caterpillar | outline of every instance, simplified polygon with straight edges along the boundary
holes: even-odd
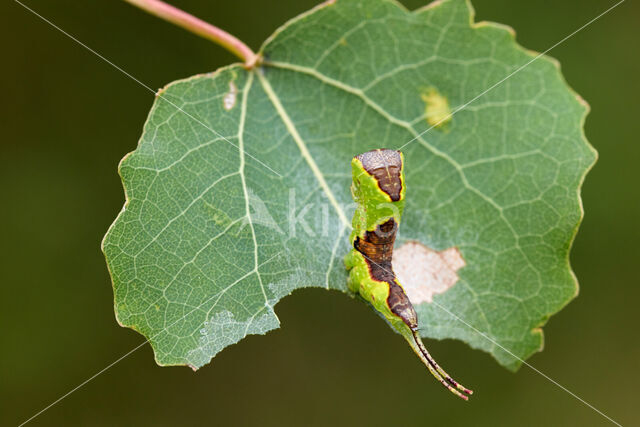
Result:
[[[351,160],[352,172],[351,194],[356,204],[350,237],[351,248],[344,261],[349,274],[348,283],[349,290],[371,304],[406,340],[417,355],[436,379],[454,394],[466,400],[473,392],[452,379],[435,361],[425,347],[419,335],[417,315],[414,308],[392,269],[392,254],[397,231],[404,208],[406,188],[404,174],[404,156],[400,151],[385,149],[376,149],[356,156]]]

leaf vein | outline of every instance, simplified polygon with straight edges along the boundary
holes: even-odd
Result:
[[[298,146],[308,165],[337,213],[340,220],[344,226],[351,226],[343,210],[340,206],[333,192],[329,187],[324,175],[309,152],[305,142],[301,137],[285,109],[267,79],[260,73],[257,73],[259,79],[267,95],[271,101],[288,131]]]

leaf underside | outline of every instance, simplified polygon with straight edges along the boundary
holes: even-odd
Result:
[[[126,204],[104,238],[103,247],[113,282],[117,320],[148,337],[160,365],[202,366],[224,348],[251,334],[264,334],[280,325],[273,306],[295,289],[315,286],[347,291],[343,257],[348,251],[350,209],[350,157],[373,148],[402,148],[406,158],[407,204],[397,243],[414,239],[435,250],[458,247],[466,264],[453,287],[430,302],[416,305],[423,337],[454,338],[490,353],[503,365],[513,370],[543,345],[541,326],[577,294],[577,285],[567,258],[582,215],[578,188],[596,156],[581,132],[588,106],[566,85],[555,62],[519,47],[511,29],[496,24],[474,23],[472,6],[463,0],[442,1],[411,13],[395,2],[379,0],[341,0],[324,4],[284,25],[263,45],[264,67],[249,71],[237,65],[172,83],[158,93],[137,149],[124,158],[119,168],[126,194]],[[508,76],[512,75],[436,127],[428,100],[436,95],[454,111]],[[311,237],[299,221],[293,235],[290,201],[316,237]]]

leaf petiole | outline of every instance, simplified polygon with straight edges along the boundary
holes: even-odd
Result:
[[[244,61],[245,68],[251,69],[260,64],[261,60],[261,56],[255,53],[243,42],[234,36],[223,30],[173,6],[160,0],[123,0],[155,16],[172,23],[213,42],[223,47]]]

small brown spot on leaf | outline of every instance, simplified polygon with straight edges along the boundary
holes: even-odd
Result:
[[[466,265],[459,250],[454,247],[438,252],[417,242],[411,241],[394,250],[393,257],[393,269],[413,305],[425,302],[431,303],[434,295],[443,293],[453,286],[459,279],[457,271]]]

